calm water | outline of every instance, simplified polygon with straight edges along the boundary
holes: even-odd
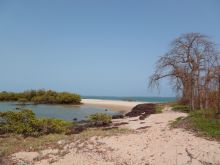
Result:
[[[158,103],[171,102],[176,101],[177,98],[175,97],[123,97],[107,96],[84,96],[81,98],[88,99],[94,99],[109,100],[124,100],[133,101],[148,102],[160,102]]]
[[[112,110],[105,111],[105,109],[103,108],[90,107],[83,105],[79,106],[65,105],[67,106],[59,105],[27,105],[21,108],[25,108],[32,109],[35,114],[39,117],[57,118],[66,120],[71,121],[75,118],[79,119],[78,120],[78,121],[86,119],[86,117],[92,114],[97,113],[106,113],[111,115],[116,114],[118,114],[118,112],[110,111]],[[172,97],[124,97],[104,96],[83,96],[82,98],[92,99],[113,100],[125,100],[134,101],[153,102],[171,102],[176,100],[176,98]],[[0,112],[3,111],[13,110],[14,111],[20,111],[15,108],[20,107],[22,107],[13,102],[0,102]]]
[[[119,114],[116,112],[114,112],[110,110],[106,111],[102,108],[97,108],[85,106],[72,106],[68,105],[64,106],[60,105],[29,105],[25,106],[21,106],[24,108],[32,109],[35,114],[39,117],[57,118],[66,120],[71,121],[75,118],[79,119],[78,120],[78,121],[86,119],[86,117],[92,114],[97,113],[106,113],[111,115],[115,114]],[[11,110],[16,111],[20,111],[15,108],[17,107],[22,107],[13,102],[0,102],[0,112],[5,111]]]

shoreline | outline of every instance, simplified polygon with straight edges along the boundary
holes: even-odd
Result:
[[[99,130],[91,130],[85,134],[80,135],[78,141],[74,138],[61,139],[55,144],[60,146],[59,147],[51,148],[44,148],[37,151],[29,151],[21,150],[11,154],[9,158],[12,163],[28,164],[41,165],[39,164],[50,165],[50,164],[57,165],[63,164],[66,165],[70,165],[72,161],[76,164],[83,164],[88,165],[93,164],[102,165],[125,164],[132,164],[136,165],[141,164],[155,164],[159,165],[172,164],[219,164],[220,160],[219,154],[220,152],[220,145],[218,141],[214,141],[199,137],[192,133],[179,128],[171,129],[170,122],[174,121],[178,118],[187,117],[186,113],[172,111],[170,107],[165,107],[162,114],[153,114],[144,120],[140,120],[136,117],[120,119],[113,119],[116,124],[125,123],[117,127],[125,132],[122,132],[115,133],[110,130],[104,130],[109,132],[105,134]],[[103,101],[92,100],[93,104],[94,103]],[[105,101],[106,105],[110,101]],[[119,104],[119,102],[114,102],[115,104]],[[84,136],[84,140],[80,139]],[[128,105],[126,101],[124,104]],[[88,102],[86,99],[84,102]]]
[[[135,102],[127,101],[113,100],[109,100],[93,99],[82,99],[81,104],[82,102],[82,105],[95,107],[99,108],[103,108],[110,109],[110,110],[119,112],[124,113],[130,112],[132,108],[139,104],[148,103],[152,103],[150,102]]]

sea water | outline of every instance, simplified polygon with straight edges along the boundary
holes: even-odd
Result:
[[[177,100],[177,98],[175,97],[138,97],[140,96],[136,97],[132,97],[134,96],[129,97],[125,96],[126,97],[108,96],[82,96],[82,98],[87,99],[94,99],[109,100],[114,100],[129,101],[147,102],[154,102],[159,103],[172,102]]]

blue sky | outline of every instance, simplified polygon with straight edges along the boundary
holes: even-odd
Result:
[[[217,47],[220,51],[220,0],[159,0],[70,0],[39,0],[35,1],[25,0],[13,1],[15,0],[0,0],[0,90],[15,91],[22,91],[28,89],[37,89],[41,88],[75,92],[85,95],[126,96],[174,96],[167,81],[163,82],[160,88],[160,92],[148,90],[147,85],[148,78],[153,72],[155,61],[169,49],[169,43],[175,38],[183,33],[192,32],[200,32],[209,36],[218,44]]]

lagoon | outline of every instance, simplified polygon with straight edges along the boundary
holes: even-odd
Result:
[[[108,111],[107,111],[103,108],[99,108],[83,105],[47,105],[43,104],[33,105],[31,104],[22,106],[17,104],[16,102],[0,102],[0,112],[9,111],[9,110],[16,111],[20,111],[20,107],[21,108],[31,109],[38,117],[52,118],[56,118],[65,120],[69,121],[73,121],[74,118],[77,118],[77,121],[85,120],[87,117],[88,116],[95,113],[105,113],[111,115],[118,114],[118,112],[115,112],[108,109]]]

